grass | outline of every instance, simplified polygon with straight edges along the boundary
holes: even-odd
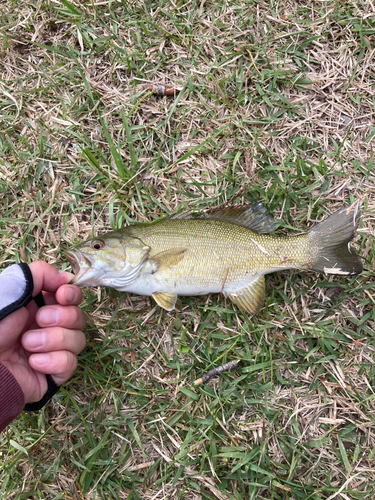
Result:
[[[213,208],[229,200],[238,203],[261,201],[276,215],[279,234],[303,231],[341,206],[361,199],[363,215],[355,245],[365,260],[365,272],[355,278],[329,277],[312,273],[280,273],[267,276],[265,308],[252,319],[219,296],[182,298],[183,311],[166,313],[147,298],[104,290],[86,289],[83,307],[88,316],[87,343],[75,375],[41,413],[31,416],[23,414],[0,437],[0,499],[170,499],[213,500],[262,499],[373,499],[375,489],[374,246],[373,229],[375,184],[373,150],[375,131],[374,6],[371,0],[289,2],[253,0],[218,2],[33,1],[3,3],[0,27],[0,191],[3,202],[0,218],[1,268],[11,263],[43,259],[66,269],[62,251],[93,234],[133,222],[153,220],[177,210]],[[197,388],[192,383],[208,369],[236,359],[242,360],[235,372],[226,373]],[[180,89],[175,97],[158,97],[139,88],[142,83],[168,84]]]

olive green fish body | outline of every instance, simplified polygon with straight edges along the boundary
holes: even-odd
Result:
[[[353,237],[359,218],[359,209],[357,204],[341,209],[306,233],[297,236],[281,237],[268,234],[273,228],[273,220],[260,203],[252,206],[227,208],[212,214],[184,214],[147,225],[135,225],[111,232],[83,243],[66,254],[76,273],[75,283],[80,286],[109,286],[119,290],[145,295],[152,295],[159,305],[170,311],[175,307],[178,295],[201,295],[211,293],[222,293],[246,311],[252,313],[257,311],[263,303],[265,286],[264,275],[271,272],[288,269],[312,269],[332,274],[358,274],[363,268],[358,256],[350,252],[348,244]]]
[[[224,222],[213,220],[167,220],[147,227],[141,226],[130,226],[120,231],[138,238],[150,248],[149,258],[151,262],[156,255],[175,249],[181,257],[176,263],[158,270],[152,275],[156,281],[164,286],[164,290],[170,293],[175,292],[179,295],[197,295],[230,291],[243,284],[253,277],[282,269],[299,268],[308,268],[310,260],[307,234],[294,237],[279,237],[263,234],[257,234],[249,229]],[[146,265],[144,271],[139,276],[140,280],[148,270]]]

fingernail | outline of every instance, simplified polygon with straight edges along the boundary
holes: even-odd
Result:
[[[73,273],[66,271],[59,270],[59,273],[60,275],[65,277],[67,283],[68,283],[73,279],[75,275]]]
[[[60,317],[60,311],[58,308],[54,307],[43,307],[42,309],[41,307],[38,317],[38,323],[40,324],[53,326],[54,325],[59,321]]]
[[[76,288],[70,287],[65,289],[65,298],[68,303],[72,303],[76,301],[77,297],[77,293],[75,289]]]
[[[40,353],[42,354],[33,354],[32,358],[33,362],[34,363],[40,366],[44,365],[48,362],[49,358],[49,354],[45,353]]]
[[[22,343],[25,348],[36,348],[41,347],[45,344],[46,338],[46,332],[42,330],[32,330],[28,332],[23,336]]]

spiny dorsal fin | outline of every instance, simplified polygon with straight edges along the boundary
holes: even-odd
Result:
[[[246,312],[253,314],[259,311],[262,306],[264,302],[265,290],[265,280],[264,275],[260,275],[262,276],[257,277],[249,284],[240,289],[230,293],[224,292],[225,297],[226,296],[239,307]]]
[[[275,229],[275,223],[273,218],[262,203],[255,203],[255,204],[242,206],[231,207],[227,207],[216,211],[197,213],[191,211],[178,213],[170,217],[172,219],[210,219],[224,221],[233,224],[245,227],[260,234],[265,234],[271,232]]]
[[[162,271],[176,265],[183,259],[186,248],[178,247],[180,248],[173,248],[159,253],[155,255],[151,258],[149,260],[156,264],[156,268],[154,272],[158,271]]]

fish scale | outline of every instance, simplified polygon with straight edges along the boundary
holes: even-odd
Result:
[[[212,213],[195,214],[188,212],[149,224],[132,225],[88,240],[66,253],[76,275],[72,282],[79,286],[108,286],[119,290],[153,297],[160,306],[168,310],[174,309],[179,295],[201,295],[211,293],[222,293],[245,311],[252,314],[260,309],[264,300],[265,287],[264,274],[287,269],[313,270],[329,274],[354,275],[362,272],[362,264],[359,256],[351,251],[349,246],[359,222],[360,212],[358,203],[342,208],[304,234],[293,236],[280,236],[269,234],[274,228],[274,220],[261,203],[250,206],[228,207]]]
[[[124,234],[128,234],[141,240],[151,248],[150,257],[172,248],[182,247],[186,249],[183,260],[176,265],[163,271],[162,275],[166,282],[173,281],[186,288],[186,293],[180,290],[180,294],[195,294],[187,288],[188,285],[201,286],[214,286],[216,290],[209,290],[209,292],[220,292],[225,277],[226,288],[232,283],[247,277],[283,269],[298,268],[307,268],[309,264],[309,254],[306,234],[293,237],[281,237],[259,234],[243,227],[221,221],[179,220],[169,220],[158,223],[154,227],[132,226],[119,230]]]

